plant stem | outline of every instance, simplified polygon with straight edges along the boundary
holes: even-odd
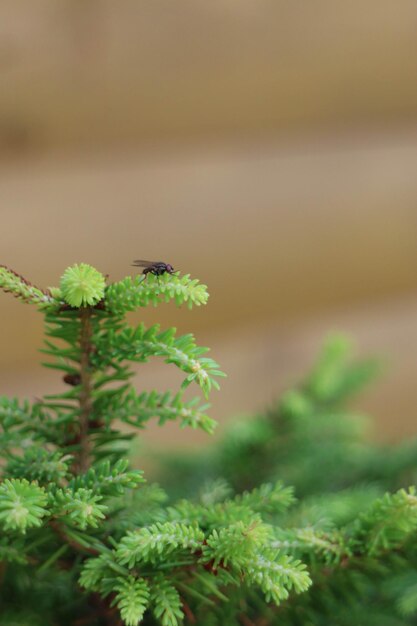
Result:
[[[65,532],[65,529],[57,520],[53,519],[48,523],[53,530],[60,538],[66,546],[69,545],[77,553],[86,554],[86,553],[94,556],[98,556],[100,554],[98,550],[93,547],[87,547],[79,543]]]
[[[81,351],[80,364],[80,393],[79,397],[80,415],[79,444],[80,448],[78,460],[78,470],[81,474],[89,468],[90,460],[90,444],[88,436],[89,422],[92,406],[91,389],[90,354],[92,349],[91,338],[92,338],[91,309],[86,307],[80,310],[81,331],[80,332],[80,347]]]

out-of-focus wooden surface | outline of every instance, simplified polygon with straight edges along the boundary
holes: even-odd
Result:
[[[406,122],[414,118],[417,106],[417,60],[416,41],[417,6],[414,0],[373,2],[369,0],[297,2],[287,0],[185,0],[175,3],[170,0],[125,0],[116,3],[109,0],[40,0],[1,0],[0,17],[0,144],[11,151],[29,151],[127,144],[204,136],[208,140],[225,135],[296,132],[303,134],[308,127],[326,128],[343,124],[364,126]]]
[[[67,264],[82,261],[91,263],[115,280],[132,270],[130,260],[139,257],[161,258],[208,283],[211,296],[208,307],[190,312],[167,306],[143,313],[145,321],[177,326],[180,331],[196,331],[198,342],[210,345],[229,377],[214,400],[213,415],[222,418],[259,409],[306,368],[326,331],[335,327],[357,335],[363,350],[382,355],[392,365],[383,384],[363,401],[378,417],[378,436],[392,438],[413,431],[417,410],[417,331],[416,279],[417,275],[417,50],[415,40],[416,2],[371,1],[296,3],[285,0],[144,1],[44,0],[37,2],[3,0],[0,8],[0,260],[42,286],[55,285]],[[38,314],[5,294],[0,294],[0,393],[35,396],[60,386],[53,373],[40,370],[38,349],[43,335]],[[178,383],[170,368],[153,362],[138,377],[138,388]],[[169,430],[149,436],[173,439]]]

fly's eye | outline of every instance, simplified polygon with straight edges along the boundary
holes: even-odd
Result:
[[[172,265],[168,264],[167,266],[167,270],[168,272],[172,272],[173,270],[173,269]]]

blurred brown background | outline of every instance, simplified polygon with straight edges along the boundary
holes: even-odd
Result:
[[[296,2],[288,0],[121,0],[3,1],[0,5],[0,260],[42,286],[57,284],[66,265],[87,261],[117,280],[129,271],[132,258],[162,259],[208,283],[211,295],[210,306],[190,312],[168,306],[146,312],[144,319],[195,331],[199,343],[208,344],[229,376],[213,400],[212,414],[223,423],[230,417],[261,409],[304,372],[326,333],[337,328],[355,335],[361,352],[380,355],[389,365],[384,379],[358,405],[376,415],[378,438],[395,439],[417,430],[417,4],[413,1]],[[61,382],[38,364],[42,332],[40,316],[7,295],[0,295],[0,393],[30,396],[60,388]],[[175,384],[179,379],[171,367],[154,361],[139,373],[137,388]],[[174,427],[148,434],[155,442],[186,436]],[[189,443],[203,440],[187,433]]]

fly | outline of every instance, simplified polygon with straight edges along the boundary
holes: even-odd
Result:
[[[154,262],[142,260],[135,260],[132,265],[138,267],[143,267],[143,273],[146,278],[147,274],[152,274],[158,277],[166,273],[173,274],[175,271],[172,265],[161,261]]]

